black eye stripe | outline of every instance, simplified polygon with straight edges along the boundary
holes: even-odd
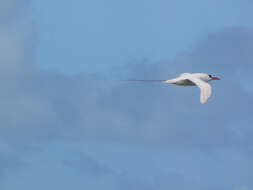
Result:
[[[212,78],[212,75],[209,75],[210,78]]]

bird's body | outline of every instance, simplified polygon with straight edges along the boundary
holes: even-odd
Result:
[[[200,89],[200,101],[202,104],[206,103],[209,98],[210,98],[212,90],[211,87],[211,85],[207,83],[213,80],[221,80],[217,77],[214,77],[211,75],[204,73],[182,73],[182,74],[175,78],[167,80],[138,80],[136,81],[153,82],[161,82],[170,84],[174,84],[182,86],[198,86]]]
[[[168,83],[173,84],[184,86],[198,86],[200,89],[200,101],[202,104],[207,102],[211,95],[212,89],[210,84],[208,84],[209,81],[214,80],[220,80],[220,79],[216,77],[212,77],[211,75],[203,73],[184,73],[179,76],[175,78],[168,80],[163,81],[164,83]]]
[[[189,79],[191,78],[195,78],[201,80],[205,82],[208,82],[212,80],[212,76],[211,78],[208,74],[202,73],[184,73],[175,78],[163,81],[164,83],[168,83],[184,86],[195,86],[196,84],[191,80]]]

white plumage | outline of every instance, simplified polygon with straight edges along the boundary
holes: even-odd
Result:
[[[219,78],[215,77],[213,77],[210,75],[203,73],[192,73],[194,74],[188,73],[184,73],[179,76],[179,77],[172,79],[164,81],[164,83],[169,83],[179,85],[187,86],[191,85],[195,85],[199,87],[200,89],[200,101],[202,104],[206,103],[209,98],[210,98],[212,91],[211,85],[207,83],[212,80],[219,80]]]
[[[210,97],[212,92],[212,88],[210,84],[207,83],[213,80],[219,80],[221,79],[217,77],[213,77],[212,75],[204,73],[182,73],[177,77],[172,79],[166,80],[130,80],[133,81],[154,82],[161,82],[166,83],[179,85],[184,86],[198,86],[200,89],[200,102],[203,104],[207,102],[207,101]]]

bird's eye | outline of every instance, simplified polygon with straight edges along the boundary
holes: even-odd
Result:
[[[207,75],[211,78],[212,78],[212,75]]]

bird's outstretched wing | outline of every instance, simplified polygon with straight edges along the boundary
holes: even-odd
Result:
[[[209,83],[203,81],[203,80],[193,77],[188,76],[187,79],[191,81],[197,85],[200,89],[200,101],[202,104],[206,103],[209,98],[210,98],[212,89],[210,84],[207,84]]]

